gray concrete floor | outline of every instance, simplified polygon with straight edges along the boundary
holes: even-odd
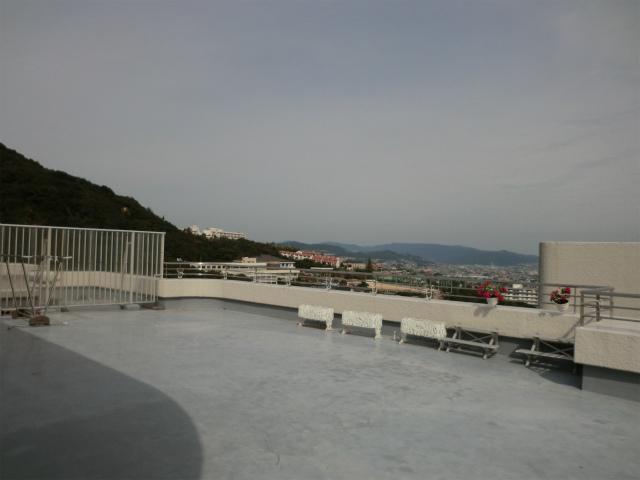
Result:
[[[296,326],[294,312],[208,300],[169,301],[166,311],[122,311],[110,309],[53,314],[53,327],[6,329],[15,322],[5,319],[0,334],[0,478],[39,478],[374,479],[424,479],[637,478],[640,471],[640,407],[634,402],[582,391],[572,386],[574,376],[562,371],[529,370],[505,355],[486,360],[470,355],[440,352],[421,345],[397,345],[388,334],[381,340]]]

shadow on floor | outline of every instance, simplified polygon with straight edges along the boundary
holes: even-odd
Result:
[[[0,413],[0,476],[4,479],[115,479],[128,478],[161,479],[199,479],[202,466],[202,450],[197,430],[187,413],[173,400],[157,389],[71,351],[18,329],[8,330],[0,323],[0,395],[2,402]]]
[[[541,377],[554,383],[573,387],[577,388],[581,388],[581,377],[579,369],[574,372],[573,365],[566,362],[549,363],[545,362],[533,362],[528,368],[524,366],[524,360],[521,356],[513,355],[509,359],[510,363],[523,365],[523,368],[527,368],[536,373]]]

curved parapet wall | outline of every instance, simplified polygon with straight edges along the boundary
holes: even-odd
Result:
[[[159,298],[202,297],[232,300],[297,309],[300,304],[320,305],[332,308],[339,314],[347,310],[378,312],[388,321],[400,322],[403,317],[426,318],[445,323],[447,327],[461,326],[470,330],[476,329],[497,331],[500,335],[519,338],[530,338],[534,336],[549,338],[572,338],[580,318],[574,314],[536,309],[500,306],[495,309],[484,304],[449,301],[433,300],[328,290],[227,280],[207,279],[161,279],[159,285]]]

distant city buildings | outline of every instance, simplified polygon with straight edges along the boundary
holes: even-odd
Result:
[[[367,266],[366,262],[345,261],[343,264],[344,268],[349,271],[360,270],[365,270]]]
[[[261,255],[256,257],[242,257],[239,263],[252,265],[253,264],[265,264],[267,268],[272,269],[291,269],[295,268],[295,261],[287,260],[273,256],[269,255]]]
[[[295,269],[295,265],[293,261],[268,255],[261,255],[256,257],[243,257],[239,260],[231,262],[194,262],[190,263],[190,268],[195,269],[206,274],[218,274],[226,278],[239,278],[249,279],[261,283],[288,283],[299,275],[299,270]]]
[[[247,239],[247,233],[225,231],[221,228],[211,227],[201,230],[198,225],[193,225],[189,227],[188,226],[188,230],[195,235],[204,235],[208,238],[221,238],[237,240],[238,239]]]
[[[350,271],[360,271],[367,270],[368,262],[362,262],[350,260],[345,260],[341,263],[345,270]],[[392,267],[383,262],[372,262],[371,265],[372,270],[377,271],[387,270]]]
[[[538,303],[538,289],[536,288],[527,287],[522,284],[512,284],[512,286],[507,288],[507,293],[504,294],[505,299],[511,301],[523,302],[528,304],[535,305]]]
[[[341,267],[342,259],[339,257],[334,255],[313,251],[302,251],[304,250],[292,251],[283,250],[279,252],[284,257],[292,259],[295,261],[307,260],[337,268]]]

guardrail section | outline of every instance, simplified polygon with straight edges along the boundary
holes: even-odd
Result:
[[[157,300],[158,281],[162,274],[164,243],[164,232],[154,232],[24,225],[0,224],[0,307],[4,312],[25,308],[33,310],[44,309],[50,306],[68,307],[90,305],[106,305],[134,303],[151,303]]]

